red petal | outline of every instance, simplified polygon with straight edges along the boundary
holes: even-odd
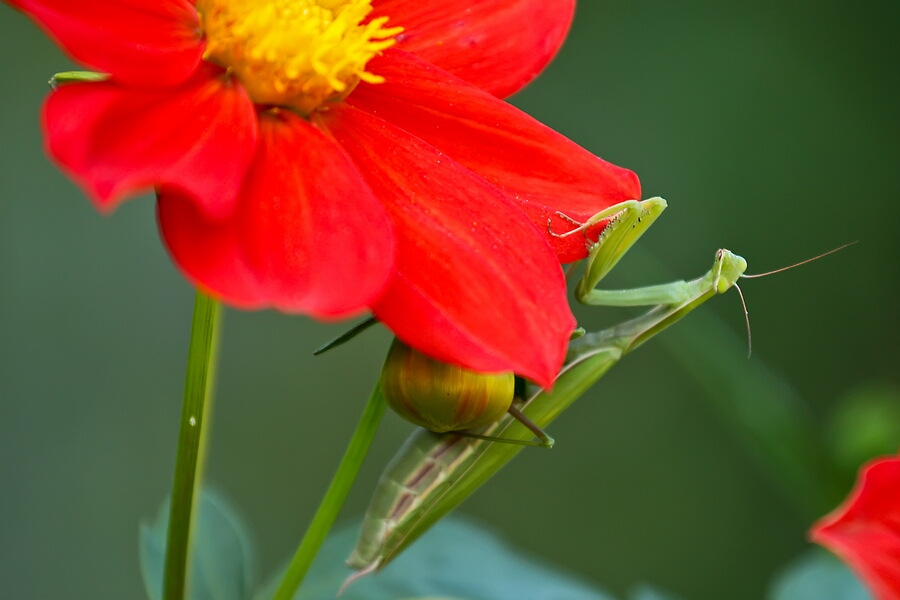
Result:
[[[407,53],[390,50],[369,63],[370,70],[387,78],[385,83],[373,85],[361,83],[348,99],[351,104],[394,124],[427,142],[508,193],[543,231],[562,262],[569,262],[586,257],[585,239],[579,235],[559,239],[548,234],[548,218],[555,232],[567,231],[573,226],[555,215],[559,211],[578,221],[584,221],[601,210],[621,201],[640,198],[640,185],[635,173],[606,162],[512,106]]]
[[[306,121],[283,110],[276,116],[264,115],[261,121],[261,145],[242,191],[236,218],[248,260],[265,287],[272,303],[280,309],[310,313],[320,316],[342,316],[362,309],[379,295],[394,267],[394,243],[390,220],[385,211],[354,166],[338,146]]]
[[[257,135],[256,110],[243,89],[221,76],[211,67],[203,67],[183,86],[161,90],[141,90],[111,82],[66,84],[47,98],[43,114],[48,151],[87,192],[101,210],[110,210],[126,196],[157,185],[176,186],[193,195],[210,215],[219,216],[230,213],[241,181],[252,157]]]
[[[198,210],[193,199],[175,190],[161,188],[158,194],[157,216],[161,234],[173,259],[188,279],[206,292],[237,308],[250,309],[265,308],[268,304],[266,294],[246,260],[238,241],[238,236],[232,219],[213,220]]]
[[[845,560],[867,584],[879,600],[900,600],[900,457],[876,460],[863,467],[854,490],[844,504],[815,524],[810,533],[814,541],[827,547]]]
[[[132,85],[155,87],[177,84],[187,79],[200,63],[203,47],[198,15],[192,3],[186,0],[50,0],[6,0],[25,12],[65,49],[74,60],[87,66],[113,75],[115,79]]]
[[[240,193],[237,211],[226,221],[218,222],[202,218],[185,200],[165,191],[160,195],[160,221],[164,237],[177,261],[191,278],[231,303],[241,306],[273,306],[284,311],[301,312],[328,319],[361,311],[379,295],[394,267],[394,243],[388,215],[340,148],[307,122],[289,112],[263,113],[260,124],[260,144]]]
[[[320,116],[327,128],[345,148],[393,218],[398,239],[398,274],[372,309],[402,340],[435,358],[487,372],[512,370],[548,387],[560,369],[574,321],[567,303],[563,273],[548,244],[512,201],[488,183],[417,138],[377,118],[348,106],[338,106]]]
[[[464,3],[452,0],[373,0],[373,16],[389,16],[391,26],[401,26],[406,29],[397,38],[397,48],[413,53],[434,64],[499,97],[510,96],[533,79],[555,55],[564,40],[574,14],[575,0],[482,0]]]

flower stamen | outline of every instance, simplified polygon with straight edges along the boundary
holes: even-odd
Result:
[[[394,37],[402,31],[401,27],[386,28],[388,17],[380,17],[361,25],[371,11],[370,0],[198,0],[196,4],[206,38],[204,58],[232,71],[255,103],[291,107],[306,115],[325,102],[343,97],[361,80],[370,83],[380,83],[384,79],[365,70],[366,62],[395,43]]]

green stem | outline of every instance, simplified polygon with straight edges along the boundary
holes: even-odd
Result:
[[[206,414],[209,410],[214,379],[221,309],[219,303],[198,290],[195,299],[177,454],[171,499],[164,574],[163,594],[164,600],[182,600],[185,596],[195,495],[201,478],[203,468]]]
[[[386,404],[380,392],[380,386],[376,385],[345,453],[328,489],[293,558],[272,600],[291,600],[300,586],[312,562],[345,501],[373,439],[384,412]]]

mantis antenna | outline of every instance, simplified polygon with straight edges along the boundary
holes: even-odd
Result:
[[[778,273],[792,269],[817,260],[856,244],[860,241],[855,239],[855,241],[849,242],[838,247],[813,257],[791,265],[763,273],[747,275],[743,273],[742,277],[747,279],[758,278]]]
[[[750,279],[759,278],[790,270],[825,257],[831,254],[835,253],[859,242],[859,240],[855,240],[818,255],[788,266],[757,274],[742,274],[741,279]],[[748,308],[743,293],[739,286],[735,282],[734,286],[740,297],[743,307],[747,331],[748,347],[748,352],[747,357],[750,358],[752,354],[752,338]]]
[[[737,291],[743,307],[747,332],[748,348],[747,358],[749,359],[752,354],[752,336],[747,305],[741,289],[737,283],[735,283],[734,287]]]

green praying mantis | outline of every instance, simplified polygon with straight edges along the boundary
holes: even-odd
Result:
[[[556,236],[577,235],[598,222],[608,221],[596,242],[590,245],[584,273],[574,292],[578,301],[588,305],[611,306],[652,306],[648,312],[614,327],[572,339],[566,360],[551,391],[529,387],[511,403],[510,411],[485,427],[439,434],[424,428],[415,431],[387,466],[377,486],[363,523],[357,546],[346,563],[357,571],[345,584],[385,566],[420,535],[460,503],[502,467],[526,445],[552,446],[552,440],[542,430],[624,356],[713,296],[728,291],[744,275],[747,261],[725,249],[716,252],[712,269],[699,279],[627,290],[599,290],[598,284],[667,207],[664,199],[654,198],[642,201],[629,201],[600,212],[585,223],[573,222],[576,228]],[[319,351],[329,348],[349,339],[349,333]],[[372,323],[365,323],[355,329],[354,334]],[[394,407],[396,399],[385,398]],[[383,385],[375,393],[385,392]]]

